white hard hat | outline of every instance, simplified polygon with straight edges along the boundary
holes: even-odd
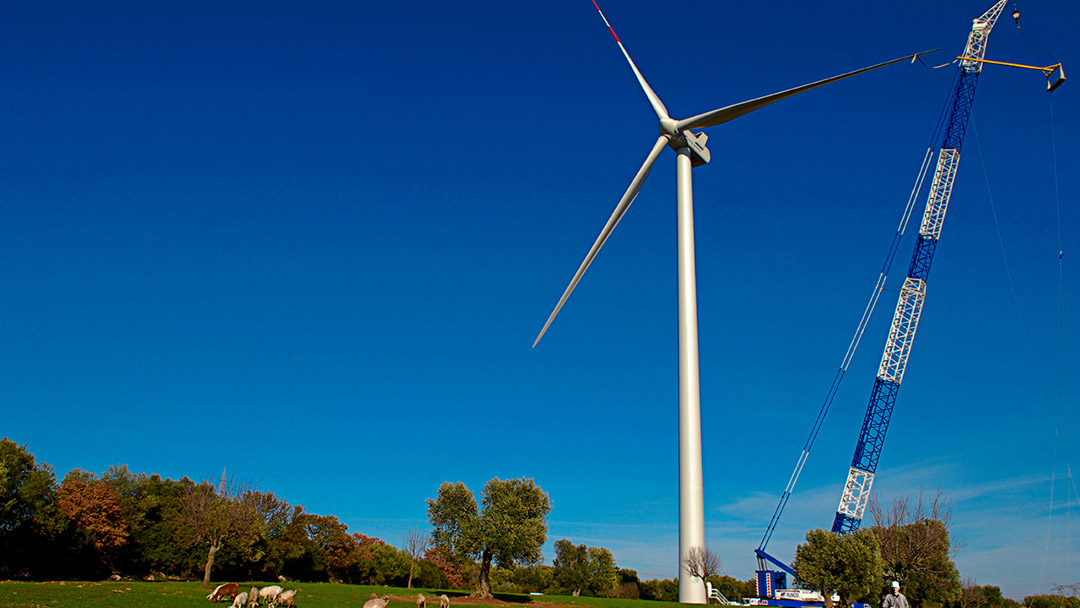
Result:
[[[899,582],[894,580],[891,586],[894,588],[899,588],[900,586]]]

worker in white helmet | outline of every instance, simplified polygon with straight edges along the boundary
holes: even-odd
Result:
[[[900,592],[900,586],[899,581],[892,581],[891,592],[885,595],[882,602],[882,608],[910,608],[906,596]]]

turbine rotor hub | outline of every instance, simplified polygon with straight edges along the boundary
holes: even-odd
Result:
[[[679,132],[677,128],[677,121],[669,117],[660,119],[660,132],[674,138],[679,137]]]

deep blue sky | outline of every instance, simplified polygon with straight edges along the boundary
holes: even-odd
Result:
[[[655,139],[656,119],[590,1],[570,2],[346,3],[20,3],[0,10],[0,408],[0,434],[27,445],[61,476],[73,467],[99,472],[113,464],[172,477],[231,474],[397,545],[408,527],[426,528],[425,502],[443,481],[463,481],[477,492],[490,477],[534,477],[553,499],[549,538],[610,547],[620,564],[650,578],[676,575],[677,427],[674,159],[665,151],[633,207],[538,348],[533,338]],[[960,573],[1019,597],[1080,579],[1080,541],[1068,522],[1077,498],[1067,467],[1078,466],[1077,376],[1059,357],[1061,340],[1077,341],[1078,117],[1074,82],[1054,93],[1064,259],[1065,332],[1059,312],[1058,240],[1049,105],[1039,73],[991,66],[984,72],[921,324],[879,469],[880,497],[940,488],[953,501]],[[734,577],[751,577],[755,549],[872,288],[955,71],[902,64],[800,96],[708,132],[712,163],[695,171],[707,537]],[[874,3],[843,0],[831,3],[611,2],[601,6],[670,112],[682,117],[924,49],[944,47],[929,63],[944,63],[961,51],[971,22],[990,1]],[[887,291],[770,549],[788,559],[807,528],[831,525],[915,232],[912,228],[898,256]],[[1022,2],[1024,29],[1068,68],[1076,62],[1076,2]],[[1039,63],[1006,14],[989,48],[991,59]],[[991,211],[984,162],[1031,344],[1019,319]]]

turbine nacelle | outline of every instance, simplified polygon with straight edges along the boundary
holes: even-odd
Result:
[[[691,167],[697,167],[703,165],[709,162],[710,158],[710,152],[705,146],[708,136],[705,132],[695,134],[689,131],[684,131],[676,138],[671,139],[668,145],[677,152],[684,147],[689,150],[691,157]]]

